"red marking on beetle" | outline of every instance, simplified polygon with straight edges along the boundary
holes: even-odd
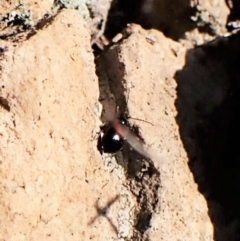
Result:
[[[123,125],[121,125],[121,124],[117,118],[115,118],[112,122],[113,127],[114,127],[118,134],[124,139],[138,152],[144,156],[148,158],[150,158],[150,156],[147,151],[144,147],[144,143],[138,138],[137,137],[130,129]]]

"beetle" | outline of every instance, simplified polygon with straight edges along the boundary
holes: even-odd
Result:
[[[99,136],[98,139],[98,143],[97,147],[101,154],[104,152],[105,153],[115,153],[121,150],[122,149],[125,138],[118,133],[117,129],[123,126],[128,126],[128,122],[126,118],[122,116],[118,117],[116,121],[115,121],[118,128],[115,126],[114,122],[110,122],[105,125],[102,128],[101,126],[101,131]]]
[[[105,153],[115,153],[121,150],[122,150],[123,145],[124,141],[127,141],[133,149],[134,149],[141,154],[147,158],[151,158],[149,157],[153,155],[148,152],[150,151],[145,148],[145,144],[143,139],[139,134],[138,129],[136,126],[130,127],[130,126],[127,120],[128,119],[123,116],[119,116],[119,117],[114,119],[110,122],[102,127],[100,135],[99,135],[97,147],[101,154],[104,152]],[[145,121],[145,122],[150,124],[153,125],[152,123]],[[140,119],[132,118],[133,119],[139,120]]]

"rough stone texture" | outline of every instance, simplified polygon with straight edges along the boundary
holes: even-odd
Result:
[[[46,16],[50,16],[52,13],[54,8],[53,5],[53,1],[51,0],[34,1],[30,0],[25,0],[20,2],[18,1],[5,1],[2,3],[0,3],[0,39],[11,39],[15,41],[19,41],[23,38],[27,36],[29,32],[34,31],[38,23],[42,21],[42,19],[46,19]],[[15,39],[16,34],[20,33],[24,33],[21,39],[19,35]],[[28,30],[28,32],[25,31]]]
[[[170,28],[168,33],[176,38],[191,30],[182,43],[174,42],[155,30],[146,31],[132,24],[121,37],[113,39],[116,43],[95,61],[99,80],[95,74],[94,58],[90,46],[89,32],[98,37],[103,33],[111,1],[97,1],[98,6],[92,8],[96,15],[96,21],[88,32],[77,11],[64,11],[49,21],[43,21],[31,37],[22,29],[27,38],[20,38],[16,31],[12,40],[21,40],[16,43],[0,41],[0,69],[1,73],[0,110],[1,114],[0,131],[0,240],[141,240],[197,240],[238,241],[240,228],[238,143],[234,141],[239,135],[238,121],[239,103],[239,72],[237,63],[239,58],[239,34],[189,50],[185,46],[195,46],[224,33],[228,10],[223,1],[209,1],[191,2],[192,6],[197,6],[200,22],[216,32],[210,36],[208,31],[201,33],[197,27],[185,21],[180,21],[190,3],[184,0],[176,4],[164,5],[164,1],[145,1],[145,14],[151,16],[155,28],[159,24],[151,15],[151,8],[146,8],[151,2],[153,14],[159,15],[159,8],[167,17],[161,15],[164,25]],[[96,148],[100,121],[101,108],[98,101],[99,96],[103,107],[103,120],[110,116],[127,111],[130,116],[142,120],[129,120],[145,141],[145,146],[151,154],[152,161],[138,154],[126,144],[121,152],[114,156],[100,155]],[[53,8],[53,1],[34,2],[29,0],[24,2],[27,10],[32,9],[34,24]],[[4,16],[16,6],[16,1],[1,2],[0,17]],[[173,11],[179,22],[171,22],[174,18],[167,13]]]
[[[105,217],[103,211],[97,209],[105,206],[118,195],[120,186],[117,177],[105,172],[100,155],[96,150],[95,129],[96,122],[97,116],[98,83],[95,73],[94,60],[90,46],[90,39],[87,30],[83,27],[84,23],[77,11],[70,10],[61,12],[50,26],[42,30],[25,42],[19,44],[3,43],[8,48],[1,60],[1,93],[0,156],[1,160],[0,173],[0,224],[1,228],[0,235],[0,240],[111,240],[117,236]],[[116,217],[111,217],[112,223],[117,226]],[[120,204],[114,203],[113,207],[117,209]]]
[[[24,7],[26,11],[30,11],[33,19],[36,22],[40,20],[45,14],[50,12],[53,5],[54,0],[45,0],[37,1],[29,0],[26,0],[22,1],[22,6]],[[0,6],[1,10],[0,13],[0,18],[4,17],[6,14],[13,11],[17,11],[20,5],[21,6],[20,2],[16,1],[1,1]]]
[[[196,16],[192,17],[192,21],[196,23],[197,28],[193,29],[194,30],[186,32],[186,39],[185,43],[189,45],[189,44],[196,45],[200,45],[212,40],[216,38],[216,36],[221,36],[227,33],[226,25],[229,13],[230,13],[225,1],[206,0],[202,0],[195,4],[196,9],[197,7],[197,11]]]
[[[135,0],[128,1],[126,0],[121,1],[116,1],[116,4],[113,4],[109,13],[109,20],[106,27],[106,35],[112,38],[117,34],[129,23],[136,23],[148,29],[152,28],[157,29],[162,32],[167,36],[175,40],[180,41],[186,40],[185,44],[194,46],[196,44],[202,44],[208,41],[213,40],[216,36],[220,36],[227,33],[226,25],[229,20],[229,5],[233,4],[235,7],[235,13],[239,13],[238,0],[229,0],[225,1],[213,0],[203,0],[199,1],[193,0],[141,0],[143,1]],[[237,23],[231,23],[235,25]]]
[[[125,38],[122,42],[110,49],[105,55],[104,59],[107,73],[112,91],[115,95],[116,101],[119,106],[120,111],[124,111],[124,107],[127,101],[129,116],[150,122],[151,124],[136,120],[131,122],[140,128],[140,132],[145,141],[147,146],[155,158],[153,163],[160,173],[160,186],[158,190],[157,207],[154,212],[151,222],[151,227],[146,233],[149,240],[213,240],[213,228],[207,213],[208,211],[206,202],[203,196],[198,192],[198,188],[188,167],[188,158],[181,141],[178,126],[175,120],[177,114],[175,106],[176,92],[176,82],[174,78],[175,73],[184,66],[184,57],[186,52],[181,45],[168,39],[156,31],[144,31],[139,27],[134,25],[129,27],[130,36]],[[124,96],[119,90],[126,91]],[[149,199],[154,198],[149,195]],[[150,191],[151,186],[147,187]]]
[[[218,38],[214,41],[206,44],[200,47],[189,50],[186,55],[184,68],[176,73],[175,78],[178,84],[177,91],[176,107],[178,112],[177,121],[179,127],[181,138],[189,158],[189,166],[193,174],[200,191],[206,199],[208,204],[208,213],[214,226],[214,240],[222,241],[229,240],[239,240],[240,221],[239,192],[239,148],[235,140],[238,138],[240,132],[238,123],[239,109],[239,69],[237,64],[240,51],[239,46],[240,36],[239,31],[230,36]]]
[[[137,198],[138,212],[135,218],[137,225],[141,219],[141,226],[135,225],[135,229],[140,231],[137,236],[132,236],[130,240],[158,240],[197,240],[238,241],[240,224],[239,191],[239,158],[238,145],[236,141],[240,133],[238,121],[239,111],[239,70],[238,65],[240,36],[239,31],[227,37],[218,38],[214,41],[192,49],[184,49],[183,45],[172,41],[156,31],[145,31],[136,26],[131,25],[122,39],[105,53],[102,61],[109,81],[109,87],[115,98],[120,113],[127,111],[131,117],[143,120],[130,120],[137,127],[153,158],[154,166],[145,159],[138,156],[134,157],[131,149],[123,150],[127,182],[130,190]],[[113,97],[109,94],[102,101],[105,112],[112,111]],[[141,218],[144,214],[144,206],[151,221]],[[160,186],[154,186],[157,180]],[[148,196],[143,203],[144,195]],[[157,197],[152,194],[154,189]],[[149,210],[154,215],[149,215]],[[140,165],[141,160],[144,164]]]

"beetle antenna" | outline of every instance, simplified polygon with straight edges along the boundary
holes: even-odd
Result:
[[[131,119],[141,121],[149,124],[153,126],[155,125],[153,124],[152,123],[145,120],[140,119],[131,117],[128,117],[128,119]]]

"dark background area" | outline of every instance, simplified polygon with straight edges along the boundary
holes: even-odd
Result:
[[[178,111],[177,122],[180,128],[180,134],[185,148],[189,157],[189,166],[193,174],[200,191],[205,197],[207,201],[209,210],[209,215],[214,226],[215,236],[215,240],[221,241],[228,240],[240,240],[240,166],[239,143],[240,128],[238,119],[240,115],[240,98],[239,94],[240,80],[240,74],[238,60],[240,52],[240,35],[237,34],[227,39],[221,38],[213,42],[189,51],[186,57],[186,63],[184,68],[176,74],[176,80],[178,84],[176,106]]]

